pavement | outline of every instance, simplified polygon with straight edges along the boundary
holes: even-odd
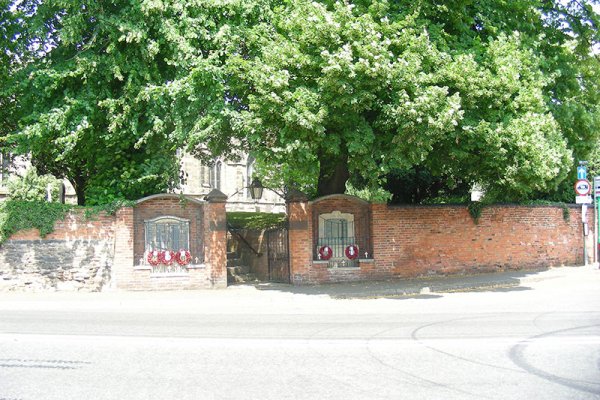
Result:
[[[297,287],[273,284],[244,285],[215,290],[132,292],[119,291],[89,292],[0,293],[0,399],[167,399],[341,399],[491,399],[600,400],[598,373],[600,345],[600,271],[596,265],[477,275]]]
[[[537,275],[550,269],[545,269],[526,270],[468,275],[437,276],[366,282],[354,282],[297,286],[273,283],[261,283],[253,285],[257,290],[271,290],[286,291],[297,294],[314,295],[328,295],[332,298],[339,299],[358,299],[381,298],[410,297],[424,297],[438,293],[443,293],[477,291],[497,291],[519,287],[525,278]]]
[[[298,286],[276,283],[267,283],[232,285],[225,289],[173,291],[150,291],[56,292],[0,292],[0,310],[108,312],[113,311],[143,313],[165,312],[217,314],[239,314],[250,313],[271,314],[280,312],[306,313],[316,308],[325,313],[339,312],[343,308],[359,310],[367,306],[366,301],[377,299],[382,301],[441,298],[447,294],[466,292],[489,292],[526,291],[536,287],[546,287],[553,291],[562,287],[600,286],[600,270],[596,264],[591,265],[468,275],[441,276],[373,282],[356,282]]]

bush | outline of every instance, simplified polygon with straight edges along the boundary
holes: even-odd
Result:
[[[239,229],[268,229],[278,227],[285,223],[286,219],[285,214],[265,213],[241,212],[227,212],[227,222],[232,228]]]
[[[8,183],[9,196],[12,200],[19,201],[39,202],[47,200],[48,188],[50,188],[51,199],[54,203],[59,201],[60,188],[63,183],[52,175],[38,175],[34,168],[30,168],[23,177],[19,177],[11,178]]]

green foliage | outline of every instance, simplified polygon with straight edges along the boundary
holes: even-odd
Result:
[[[194,122],[189,119],[205,108],[204,97],[196,93],[203,85],[199,82],[188,83],[192,75],[206,80],[211,61],[204,54],[207,37],[211,35],[211,13],[195,4],[187,6],[179,2],[116,1],[104,2],[79,0],[44,2],[2,2],[3,14],[19,15],[18,23],[11,25],[12,32],[18,33],[9,44],[19,45],[21,52],[14,55],[13,60],[25,55],[26,62],[14,67],[3,98],[12,100],[20,112],[13,116],[13,129],[7,139],[21,153],[29,153],[40,172],[68,178],[76,190],[79,203],[100,204],[121,198],[134,199],[178,185],[177,175],[179,168],[175,150],[182,145],[182,131],[188,132]]]
[[[55,202],[59,201],[60,186],[63,185],[61,181],[50,175],[39,176],[34,168],[28,169],[23,177],[11,177],[7,185],[9,193],[9,197],[13,200],[18,201],[25,201],[42,202],[46,200],[49,187],[52,201]]]
[[[305,194],[311,199],[317,196],[316,188],[317,184],[318,166],[317,160],[309,166],[310,170],[295,167],[293,164],[273,164],[265,159],[260,158],[255,160],[254,169],[254,176],[259,178],[261,182],[265,187],[272,188],[293,188],[300,191]]]
[[[256,229],[260,230],[273,228],[281,226],[286,220],[285,214],[263,213],[241,212],[227,212],[227,222],[229,226],[238,229]]]
[[[103,213],[109,215],[115,215],[117,211],[121,208],[126,207],[131,207],[135,206],[136,202],[131,200],[118,199],[109,203],[91,206],[86,206],[84,209],[84,217],[89,220],[95,219],[99,214]]]
[[[70,179],[81,203],[98,204],[121,198],[134,199],[179,185],[176,149],[184,147],[200,156],[230,155],[241,149],[253,152],[271,186],[298,185],[306,192],[322,193],[329,185],[342,192],[350,175],[354,189],[372,191],[397,172],[423,167],[438,181],[449,182],[442,191],[433,191],[422,202],[464,187],[482,186],[488,198],[501,201],[518,201],[542,197],[564,197],[577,160],[590,158],[600,137],[600,59],[589,50],[599,43],[597,0],[436,1],[386,0],[339,1],[221,0],[114,1],[64,0],[45,2],[29,0],[0,2],[0,42],[6,50],[0,59],[0,137],[2,145],[21,153],[30,153],[40,172]]]
[[[394,170],[389,173],[384,187],[392,193],[391,203],[402,204],[436,204],[459,203],[467,203],[470,199],[470,194],[472,187],[469,183],[459,180],[452,176],[436,176],[427,168],[423,166],[416,166],[409,169],[399,170]]]
[[[591,181],[595,177],[600,176],[600,142],[595,144],[596,145],[589,154],[587,159],[588,163],[588,175]]]
[[[401,1],[393,4],[375,0],[353,4],[336,1],[321,3],[304,0],[286,3],[273,9],[268,21],[251,27],[238,52],[225,60],[229,89],[236,102],[228,105],[225,118],[238,136],[267,165],[275,166],[281,182],[317,182],[320,195],[322,179],[333,181],[336,174],[345,179],[345,170],[366,188],[378,187],[395,170],[408,170],[418,165],[442,180],[459,182],[467,188],[477,184],[485,190],[489,198],[505,201],[523,200],[557,190],[572,168],[576,141],[568,136],[568,128],[587,120],[584,131],[597,139],[596,120],[598,108],[592,97],[597,60],[578,52],[577,57],[586,59],[588,74],[576,72],[573,52],[560,25],[546,26],[537,2],[524,0],[507,4],[490,1],[474,4],[467,2],[455,9],[453,4],[442,2],[437,8],[426,2]],[[565,110],[564,100],[573,98],[588,99],[571,119],[563,118],[558,110]],[[559,92],[555,91],[565,73],[572,79],[585,77],[582,86]]]
[[[367,201],[379,203],[386,203],[391,200],[392,194],[386,190],[380,187],[370,188],[356,189],[349,181],[347,184],[346,194],[355,196]]]
[[[478,224],[480,218],[483,210],[485,207],[489,205],[489,203],[480,201],[471,201],[468,205],[467,207],[470,214],[475,224]]]
[[[28,201],[6,200],[0,203],[0,244],[12,235],[20,230],[35,228],[39,230],[41,236],[43,237],[52,232],[56,221],[64,219],[66,213],[74,207],[59,203],[50,203],[43,201]]]

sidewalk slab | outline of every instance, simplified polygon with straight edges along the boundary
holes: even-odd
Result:
[[[258,291],[274,290],[309,295],[328,295],[336,299],[367,298],[384,298],[418,296],[429,296],[440,293],[492,290],[506,289],[520,287],[521,279],[531,274],[536,274],[547,269],[536,269],[534,270],[516,271],[471,275],[449,276],[442,276],[382,281],[341,283],[315,285],[297,286],[282,284],[264,283],[254,285]]]

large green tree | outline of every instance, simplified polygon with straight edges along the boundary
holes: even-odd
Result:
[[[536,186],[536,181],[519,180],[528,192],[510,190],[501,192],[497,186],[490,187],[496,198],[512,200],[527,197],[533,197],[567,201],[573,201],[572,185],[577,161],[588,159],[600,142],[600,92],[598,84],[600,79],[598,15],[592,6],[598,6],[598,1],[523,1],[501,2],[495,0],[442,2],[434,6],[425,2],[415,3],[432,30],[439,36],[438,45],[455,54],[476,52],[479,48],[502,35],[518,34],[522,45],[538,59],[538,70],[545,80],[542,90],[543,100],[558,125],[560,134],[567,142],[567,146],[573,153],[573,161],[566,172],[570,172],[567,179],[557,178],[550,187],[543,189]],[[451,193],[465,182],[464,175],[447,178],[427,162],[417,167],[424,173],[434,175],[433,184],[413,190],[413,196],[428,189],[434,193]],[[474,166],[481,165],[479,157],[469,156],[464,165]],[[401,171],[396,176],[405,176],[407,172]],[[515,168],[520,168],[522,161],[515,164]],[[472,97],[470,93],[463,91],[467,97]]]
[[[68,177],[75,186],[81,203],[116,197],[133,198],[164,189],[176,180],[176,149],[183,146],[201,156],[228,154],[240,149],[253,152],[260,164],[282,184],[299,184],[320,194],[343,192],[350,177],[357,188],[378,188],[397,174],[410,177],[407,171],[426,171],[432,179],[421,180],[446,187],[451,192],[479,184],[492,198],[513,200],[559,193],[577,158],[585,158],[599,138],[598,57],[589,51],[598,41],[597,16],[589,3],[577,1],[517,0],[390,1],[380,0],[337,1],[217,0],[60,0],[48,2],[29,0],[0,3],[7,22],[0,25],[0,36],[10,63],[0,101],[11,105],[3,134],[21,152],[30,154],[41,171]]]
[[[587,4],[525,0],[511,2],[495,1],[371,1],[293,1],[274,8],[271,20],[253,27],[240,46],[225,62],[228,88],[232,93],[226,115],[239,136],[268,165],[279,165],[275,173],[285,180],[314,182],[318,194],[342,193],[350,176],[363,187],[378,187],[392,172],[422,167],[451,187],[481,185],[491,198],[507,200],[525,199],[557,191],[573,166],[574,158],[585,156],[598,139],[598,58],[589,52],[597,39],[596,15]]]
[[[19,13],[10,10],[10,2],[7,0],[0,0],[0,82],[4,82],[0,87],[0,143],[4,147],[8,146],[5,142],[6,137],[16,126],[16,118],[15,113],[17,105],[15,99],[15,93],[11,92],[6,84],[15,71],[18,69],[19,59],[16,55],[20,53],[22,59],[26,54],[19,47],[18,41],[14,40],[15,36],[19,30]]]
[[[134,198],[164,190],[170,185],[177,184],[178,165],[176,151],[188,137],[194,137],[197,123],[217,103],[223,101],[223,92],[215,66],[226,45],[219,41],[219,31],[229,16],[243,15],[246,8],[242,3],[205,1],[89,0],[45,0],[2,2],[2,13],[12,18],[11,33],[5,35],[4,42],[21,50],[10,54],[17,65],[2,99],[17,99],[18,115],[9,119],[15,125],[9,130],[8,141],[16,146],[16,151],[29,155],[40,172],[68,178],[75,188],[79,203],[108,201],[116,197]],[[222,135],[211,138],[207,144],[216,152],[227,152],[229,140]]]

